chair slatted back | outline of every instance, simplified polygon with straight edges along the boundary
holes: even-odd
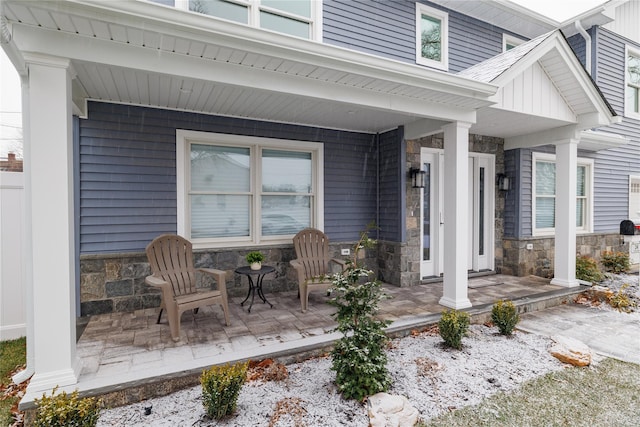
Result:
[[[193,262],[192,245],[187,239],[177,235],[164,234],[154,239],[146,248],[146,252],[153,275],[158,276],[172,285],[174,295],[177,296],[196,292],[196,273]]]
[[[330,259],[329,252],[329,239],[322,231],[312,228],[306,228],[297,233],[293,239],[294,247],[297,258],[303,265],[305,270],[305,277],[310,278],[329,274],[329,263]]]

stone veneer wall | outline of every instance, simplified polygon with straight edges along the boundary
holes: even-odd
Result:
[[[395,250],[394,255],[400,251],[400,259],[389,265],[395,268],[400,267],[400,286],[410,286],[420,283],[420,262],[421,258],[420,249],[420,192],[412,187],[411,179],[407,179],[406,188],[406,215],[405,220],[407,241],[399,250]],[[495,174],[504,173],[504,139],[477,135],[469,135],[469,152],[492,154],[495,156]],[[443,149],[445,136],[441,133],[416,140],[407,140],[407,177],[411,167],[421,167],[421,148],[425,147],[439,149]],[[502,244],[504,228],[503,216],[505,201],[505,194],[495,189],[495,233],[494,237],[495,269],[498,273],[502,271]],[[382,264],[380,267],[382,274],[394,275],[385,264],[384,270]],[[380,256],[385,257],[382,250]]]
[[[144,279],[151,272],[145,253],[129,253],[122,254],[83,255],[80,259],[81,316],[85,316],[115,312],[126,312],[140,309],[159,307],[161,300],[160,291],[145,284]],[[260,250],[265,256],[265,264],[274,266],[276,270],[274,274],[267,275],[264,281],[264,288],[266,293],[295,290],[297,286],[297,275],[288,262],[296,256],[292,246],[279,246],[268,248],[245,248],[234,250],[194,250],[194,260],[196,268],[211,267],[226,271],[226,285],[229,296],[245,296],[248,289],[247,278],[234,272],[236,267],[246,265],[245,256],[250,250]],[[353,247],[353,242],[330,244],[330,250],[333,257],[340,258],[340,249]],[[377,273],[375,262],[377,255],[375,251],[367,250],[366,265]],[[199,286],[205,287],[211,285],[206,275],[199,275]]]
[[[552,279],[554,272],[555,241],[553,237],[537,238],[504,238],[504,264],[502,268],[503,274],[519,276],[534,275]],[[590,234],[586,235],[578,235],[576,239],[576,247],[577,255],[586,255],[600,261],[602,251],[616,251],[629,252],[628,244],[623,242],[622,236],[618,234]],[[533,249],[527,249],[527,244],[533,244]]]

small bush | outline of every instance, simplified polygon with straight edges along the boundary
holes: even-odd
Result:
[[[630,313],[636,305],[631,299],[629,295],[626,292],[626,290],[629,286],[629,284],[624,284],[619,290],[608,297],[608,302],[611,307],[615,308],[619,311],[623,312]]]
[[[458,349],[462,349],[462,338],[467,332],[470,322],[470,317],[468,313],[462,311],[452,310],[445,310],[442,314],[441,319],[438,324],[440,336],[442,337],[446,345],[453,348]]]
[[[629,254],[622,252],[618,252],[606,251],[602,253],[601,262],[607,272],[610,272],[616,274],[628,272],[630,267],[629,258]]]
[[[58,387],[54,388],[50,397],[43,394],[42,399],[35,399],[36,409],[36,414],[34,424],[35,427],[93,427],[97,425],[100,411],[100,401],[95,398],[79,398],[77,390],[68,395],[65,391],[55,396]]]
[[[515,327],[520,319],[515,306],[511,301],[498,300],[493,307],[491,317],[492,321],[498,328],[502,335],[511,335]]]
[[[599,270],[596,262],[593,258],[586,256],[578,256],[576,259],[576,278],[580,280],[586,281],[592,283],[599,283],[604,279],[604,275]]]
[[[388,389],[391,383],[391,378],[387,369],[387,356],[385,349],[388,339],[383,329],[391,322],[375,318],[379,302],[387,297],[381,286],[381,282],[377,280],[362,282],[361,279],[368,278],[372,272],[357,265],[359,250],[373,244],[373,240],[369,239],[368,233],[373,225],[369,225],[354,248],[353,260],[348,260],[346,270],[333,276],[333,287],[336,297],[329,302],[338,309],[333,316],[338,324],[335,330],[342,333],[343,337],[337,341],[331,353],[332,361],[332,368],[336,373],[335,383],[345,399],[354,399],[362,401],[365,397]]]
[[[207,413],[211,418],[220,419],[231,414],[235,411],[239,394],[242,387],[246,379],[249,362],[241,363],[240,362],[233,365],[213,366],[210,369],[203,371],[200,379],[202,387],[203,400],[203,404]]]

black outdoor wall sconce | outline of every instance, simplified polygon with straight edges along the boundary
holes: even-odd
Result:
[[[510,188],[510,178],[506,175],[502,173],[500,173],[496,177],[498,189],[502,191],[508,191]]]
[[[411,168],[409,172],[412,180],[412,184],[413,188],[425,188],[425,183],[426,171],[424,171],[418,168]]]

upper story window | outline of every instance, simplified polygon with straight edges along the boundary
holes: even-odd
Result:
[[[263,244],[288,243],[297,232],[306,227],[322,228],[323,222],[323,175],[322,171],[323,145],[318,143],[177,130],[177,190],[178,233],[191,240],[196,248],[240,246]]]
[[[549,235],[555,232],[556,181],[556,168],[555,155],[533,153],[533,163],[534,167],[533,184],[533,235]],[[593,161],[588,159],[579,158],[576,171],[576,231],[581,232],[591,232],[593,191],[592,181]]]
[[[525,40],[507,34],[503,34],[503,52],[505,52],[514,48],[526,42],[525,41]]]
[[[236,22],[308,39],[320,39],[320,28],[321,2],[312,0],[176,0],[176,6],[186,8],[192,11],[218,17]]]
[[[640,52],[627,47],[626,52],[626,66],[625,79],[626,83],[625,104],[625,115],[631,117],[640,118]]]
[[[444,70],[448,70],[448,14],[439,10],[424,5],[416,2],[416,63]]]

